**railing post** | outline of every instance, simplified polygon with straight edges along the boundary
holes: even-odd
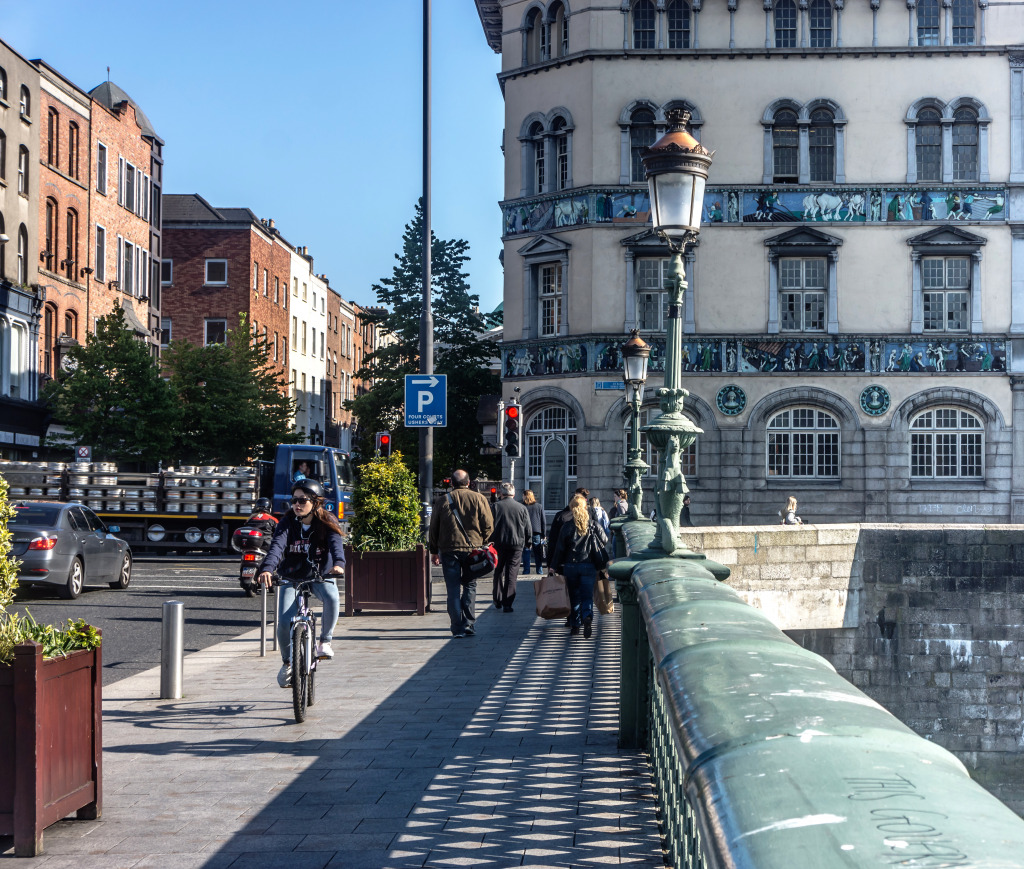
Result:
[[[267,586],[261,583],[261,612],[260,635],[260,648],[259,657],[266,657],[266,635],[267,613]]]
[[[620,748],[644,748],[646,744],[646,725],[649,670],[647,640],[631,576],[615,576],[621,614],[621,658],[618,744]]]

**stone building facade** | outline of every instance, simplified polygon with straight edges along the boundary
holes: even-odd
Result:
[[[686,411],[703,432],[683,463],[700,524],[749,524],[774,520],[790,494],[810,521],[1020,521],[1024,515],[1024,440],[1012,436],[1024,421],[1024,20],[1016,8],[966,0],[845,4],[831,0],[772,0],[708,5],[682,0],[624,0],[620,3],[476,0],[485,39],[503,57],[499,81],[505,102],[504,297],[503,395],[508,400],[519,386],[525,419],[524,454],[515,467],[516,486],[538,490],[547,511],[559,509],[578,484],[606,497],[621,481],[627,424],[620,347],[633,327],[653,346],[644,417],[657,414],[654,395],[664,367],[667,249],[653,233],[640,152],[664,132],[670,110],[687,109],[691,133],[713,152],[699,241],[686,251],[688,290],[681,314]],[[649,490],[657,471],[657,456],[647,453]]]
[[[39,145],[39,69],[0,40],[0,457],[7,459],[30,459],[37,455],[42,433],[45,429],[45,414],[35,400],[38,388],[38,351],[42,304],[40,296],[38,272],[39,228],[37,208],[40,178]]]

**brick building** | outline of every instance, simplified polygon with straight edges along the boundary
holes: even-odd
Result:
[[[90,147],[92,155],[91,210],[86,255],[90,257],[88,282],[89,325],[119,304],[124,310],[129,324],[141,338],[150,344],[155,356],[159,348],[160,316],[161,198],[163,160],[163,142],[146,116],[130,97],[114,83],[106,81],[88,93],[92,101]]]
[[[0,457],[7,459],[30,459],[35,455],[45,430],[46,414],[36,402],[38,346],[41,310],[38,288],[39,225],[37,215],[39,183],[39,69],[0,40],[0,220]]]
[[[61,339],[67,343],[82,340],[89,325],[88,249],[89,199],[89,152],[91,100],[88,95],[45,62],[36,61],[40,76],[39,104],[37,119],[40,128],[38,208],[37,212],[39,247],[31,252],[38,265],[39,284],[43,303],[41,334],[39,344],[39,371],[46,379],[55,376],[60,360]]]

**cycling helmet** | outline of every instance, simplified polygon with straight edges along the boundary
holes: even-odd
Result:
[[[255,512],[270,512],[272,507],[272,503],[270,499],[266,498],[259,498],[255,504]]]
[[[317,499],[322,500],[326,500],[326,493],[321,484],[315,480],[307,478],[293,483],[291,487],[292,494],[296,491],[300,490]]]

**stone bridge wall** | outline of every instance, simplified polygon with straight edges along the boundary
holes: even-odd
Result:
[[[838,672],[923,736],[956,753],[978,781],[1018,812],[1024,815],[1024,526],[864,524],[859,525],[727,527],[684,530],[684,544],[732,568],[729,584],[768,615],[797,642],[830,660]]]

